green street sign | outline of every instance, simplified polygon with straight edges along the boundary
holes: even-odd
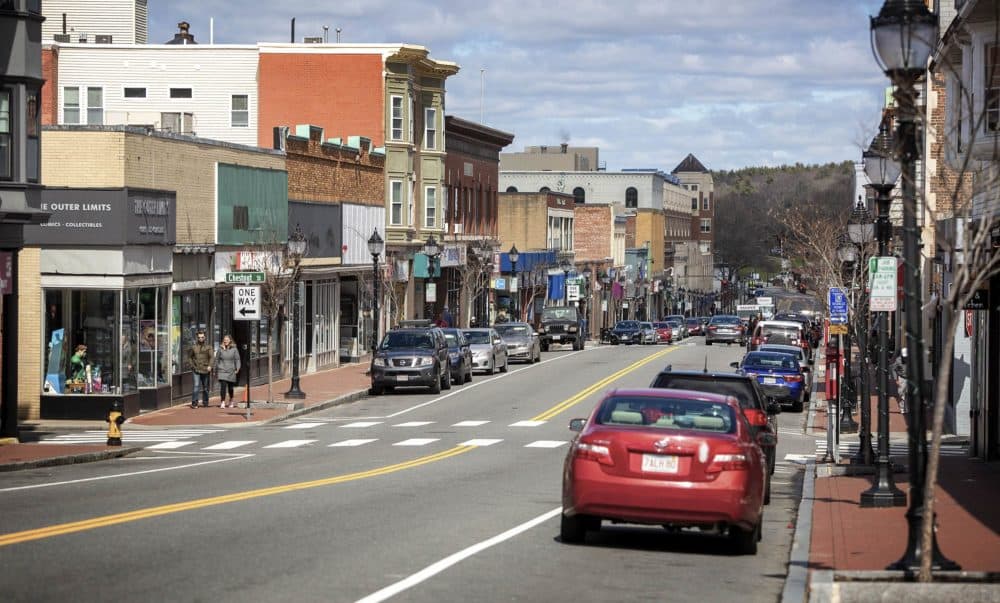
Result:
[[[237,272],[230,272],[226,274],[226,283],[265,283],[265,273],[260,271],[239,271]]]

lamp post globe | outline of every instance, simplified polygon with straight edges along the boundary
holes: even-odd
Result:
[[[293,265],[292,285],[293,289],[293,350],[291,380],[290,389],[284,394],[284,398],[299,399],[304,399],[307,395],[301,390],[300,383],[299,367],[300,361],[300,307],[301,303],[299,281],[301,260],[307,253],[308,242],[299,225],[289,237],[286,245],[288,254],[292,257]]]

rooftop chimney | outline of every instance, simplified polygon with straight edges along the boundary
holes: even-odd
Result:
[[[178,22],[179,33],[175,33],[173,39],[166,42],[166,44],[177,45],[196,44],[194,36],[189,33],[190,24],[185,21]]]
[[[568,149],[568,143],[564,143],[561,143],[561,152],[562,154],[566,154]]]

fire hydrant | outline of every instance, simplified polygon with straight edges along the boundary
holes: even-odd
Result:
[[[120,427],[125,421],[122,410],[122,405],[120,400],[115,400],[110,408],[108,416],[106,420],[109,424],[107,446],[122,446],[122,433]]]

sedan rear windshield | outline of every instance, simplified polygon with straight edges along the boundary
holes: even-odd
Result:
[[[753,389],[753,385],[746,377],[735,378],[713,379],[693,377],[689,377],[682,375],[662,375],[650,386],[656,388],[665,388],[697,391],[735,397],[739,402],[742,409],[759,408]]]
[[[606,400],[598,412],[596,423],[609,426],[645,426],[665,430],[687,429],[720,433],[734,433],[736,428],[734,413],[728,405],[680,398],[650,397],[636,396],[638,397],[613,397]]]
[[[490,344],[490,336],[488,332],[484,331],[464,331],[465,339],[471,344]]]
[[[710,319],[710,324],[715,325],[722,324],[733,325],[737,325],[741,322],[738,316],[717,316]]]
[[[771,352],[767,353],[755,352],[751,352],[745,356],[743,363],[743,368],[789,369],[799,370],[799,363],[794,357],[788,354]]]
[[[769,343],[780,343],[791,342],[799,339],[799,329],[790,327],[763,326],[761,329],[761,334]]]

